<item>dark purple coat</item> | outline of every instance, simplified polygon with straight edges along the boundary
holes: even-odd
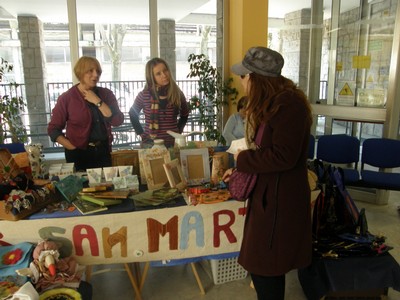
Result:
[[[310,198],[310,191],[307,174],[307,156],[310,131],[310,121],[309,113],[303,101],[296,98],[289,91],[281,94],[274,102],[273,106],[279,106],[276,114],[265,122],[266,126],[261,141],[261,150],[247,150],[240,153],[237,160],[237,169],[242,172],[257,173],[258,179],[252,195],[249,200],[241,249],[238,262],[251,273],[266,276],[273,276],[282,275],[293,269],[305,267],[311,263],[312,253]]]
[[[61,135],[63,130],[66,130],[65,136],[69,139],[72,144],[78,148],[82,149],[86,149],[91,130],[92,116],[87,103],[80,93],[76,85],[61,95],[59,97],[55,106],[52,111],[52,115],[51,120],[48,125],[48,133],[52,141],[55,142],[57,137]],[[113,126],[120,126],[124,120],[124,115],[120,110],[115,96],[112,91],[106,88],[97,87],[97,92],[100,99],[109,106],[112,112],[112,116],[108,118],[104,118],[104,122],[107,132],[110,151],[113,138],[111,128]]]

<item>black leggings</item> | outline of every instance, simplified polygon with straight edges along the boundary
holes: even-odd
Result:
[[[263,276],[252,274],[251,273],[251,277],[257,294],[257,300],[284,300],[285,290],[285,275],[277,276]]]

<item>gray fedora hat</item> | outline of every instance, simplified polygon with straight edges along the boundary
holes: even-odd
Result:
[[[271,49],[264,47],[252,47],[246,53],[242,62],[233,65],[231,69],[234,74],[239,75],[245,75],[253,72],[264,76],[277,77],[281,75],[281,71],[284,64],[284,60],[281,54]]]

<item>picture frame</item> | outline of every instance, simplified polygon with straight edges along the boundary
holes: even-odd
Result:
[[[175,159],[170,162],[163,165],[167,175],[169,183],[171,188],[176,188],[181,191],[185,189],[187,187],[187,183],[184,175],[182,169],[179,159]]]
[[[171,160],[169,151],[167,149],[155,148],[153,149],[144,149],[140,151],[141,162],[143,165],[143,170],[144,176],[146,180],[147,186],[149,190],[158,189],[164,187],[169,184],[168,178],[163,165],[170,162]]]
[[[210,168],[209,155],[208,148],[199,148],[195,149],[182,149],[180,152],[180,158],[183,172],[186,179],[188,185],[198,185],[202,184],[206,182],[210,182]]]
[[[139,167],[139,171],[140,183],[143,185],[147,185],[147,181],[145,176],[143,160],[145,149],[142,149],[138,151]]]
[[[139,157],[139,151],[141,150],[135,149],[132,149],[128,150],[120,150],[112,151],[111,154],[112,162],[112,166],[131,166],[132,168],[131,174],[134,174],[139,175],[140,170]]]

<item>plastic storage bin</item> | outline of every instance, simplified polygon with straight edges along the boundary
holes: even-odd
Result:
[[[238,256],[230,258],[224,259],[211,259],[210,261],[214,284],[221,284],[232,281],[246,278],[248,273],[242,266],[237,263]]]

